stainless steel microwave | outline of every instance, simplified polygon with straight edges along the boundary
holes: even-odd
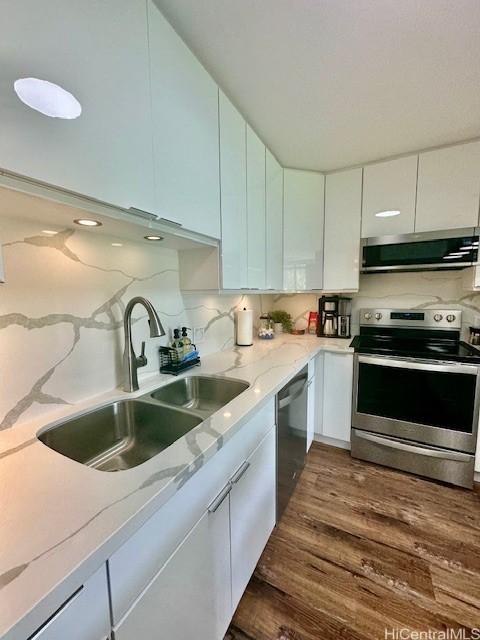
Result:
[[[445,231],[416,233],[393,236],[385,236],[362,239],[362,265],[361,269],[362,273],[397,271],[416,271],[450,269],[461,269],[477,264],[480,233],[480,228],[463,228]]]

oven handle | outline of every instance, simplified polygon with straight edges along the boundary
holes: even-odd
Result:
[[[412,369],[438,372],[459,373],[473,375],[478,375],[480,367],[472,365],[467,365],[462,363],[438,361],[424,360],[416,358],[401,358],[395,359],[390,357],[363,355],[358,355],[358,362],[363,363],[381,366],[405,369]]]
[[[370,433],[355,430],[355,436],[359,438],[379,444],[386,447],[411,453],[420,454],[424,456],[462,462],[471,462],[472,456],[464,453],[439,450],[422,446],[418,446],[412,445],[399,441],[379,436],[374,435]]]

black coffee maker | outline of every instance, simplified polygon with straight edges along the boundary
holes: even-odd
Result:
[[[330,337],[351,338],[351,299],[339,296],[323,296],[319,298],[319,304],[317,334],[318,337]]]

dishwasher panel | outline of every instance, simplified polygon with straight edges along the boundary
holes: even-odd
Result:
[[[307,443],[307,400],[308,366],[306,366],[278,393],[276,406],[277,418],[277,523],[289,501],[305,463]]]

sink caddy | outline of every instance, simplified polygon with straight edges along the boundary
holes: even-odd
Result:
[[[163,346],[159,347],[160,361],[160,372],[176,375],[193,367],[200,366],[201,362],[200,357],[195,345],[192,342],[193,351],[185,358],[181,358],[177,349],[173,347],[167,347]]]

